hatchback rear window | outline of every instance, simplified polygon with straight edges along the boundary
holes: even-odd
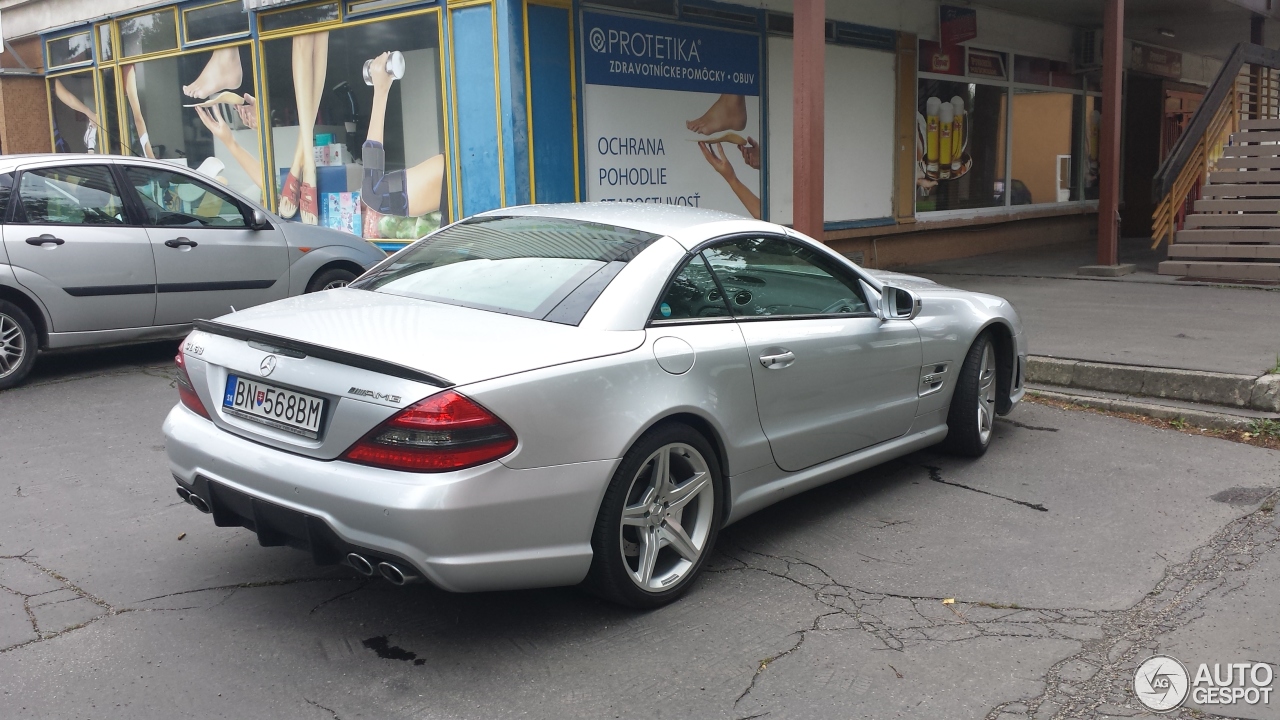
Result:
[[[485,216],[454,224],[404,250],[351,286],[355,288],[538,319],[577,325],[598,296],[624,265],[659,236],[610,225],[541,217]]]

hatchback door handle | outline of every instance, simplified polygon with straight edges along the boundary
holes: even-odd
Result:
[[[31,237],[26,239],[27,244],[35,246],[41,246],[45,244],[62,245],[66,242],[65,241],[50,234],[43,234],[38,237]]]
[[[795,359],[795,354],[788,350],[783,350],[781,353],[762,355],[758,358],[762,366],[767,369],[779,369],[784,368],[792,364]]]
[[[191,247],[193,248],[198,246],[198,243],[187,238],[183,237],[168,240],[164,243],[167,247],[174,248],[179,248],[185,246]]]

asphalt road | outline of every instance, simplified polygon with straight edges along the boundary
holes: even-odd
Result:
[[[170,344],[51,359],[26,386],[0,394],[0,718],[726,718],[1067,718],[1141,715],[1129,691],[1137,664],[1154,652],[1169,652],[1185,662],[1280,662],[1278,515],[1260,508],[1280,485],[1280,453],[1079,412],[1025,405],[998,427],[993,449],[977,463],[924,452],[785,501],[726,530],[709,572],[680,603],[648,614],[625,611],[570,589],[463,595],[365,580],[344,567],[319,568],[295,549],[261,547],[247,530],[219,528],[177,498],[166,466],[159,423],[174,402]],[[1280,718],[1280,697],[1266,707],[1205,708],[1224,717]]]

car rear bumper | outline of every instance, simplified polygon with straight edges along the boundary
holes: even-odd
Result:
[[[590,565],[592,529],[604,491],[618,461],[606,460],[521,470],[511,469],[497,462],[453,473],[421,474],[390,471],[337,461],[323,461],[284,452],[232,435],[179,405],[168,414],[163,427],[172,473],[184,488],[206,493],[212,483],[214,497],[207,497],[222,525],[243,525],[247,515],[263,544],[309,548],[317,562],[336,562],[354,547],[379,557],[407,561],[429,581],[445,589],[459,592],[568,585],[582,581]]]

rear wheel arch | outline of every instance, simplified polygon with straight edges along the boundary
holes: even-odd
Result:
[[[628,448],[634,445],[639,438],[653,429],[665,424],[684,424],[698,432],[708,442],[716,456],[725,487],[720,500],[722,507],[722,521],[730,516],[732,495],[728,487],[730,472],[730,466],[726,447],[720,434],[712,423],[703,416],[690,412],[676,412],[657,419],[641,430]]]
[[[19,307],[29,318],[34,325],[39,339],[39,344],[42,348],[47,347],[49,330],[48,321],[41,306],[27,294],[8,286],[0,285],[0,300],[5,300]]]

